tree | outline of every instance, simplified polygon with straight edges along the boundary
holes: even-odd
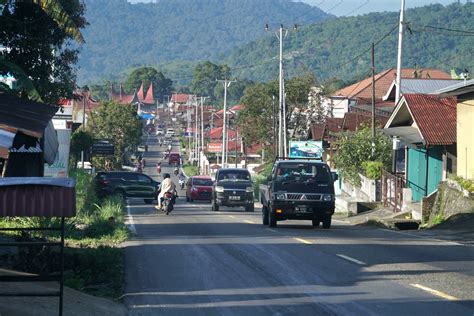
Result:
[[[194,70],[192,82],[191,89],[194,94],[205,96],[216,97],[214,93],[218,83],[216,80],[230,77],[230,68],[226,65],[217,65],[207,61],[201,63],[197,64]]]
[[[374,142],[374,147],[372,148],[372,133],[369,127],[364,126],[356,132],[346,132],[341,135],[335,143],[336,151],[333,160],[337,168],[340,172],[343,178],[354,185],[360,186],[360,178],[359,173],[363,173],[366,166],[371,165],[367,162],[380,162],[385,168],[389,168],[391,163],[391,140],[386,136],[377,130]]]
[[[272,96],[276,93],[274,84],[262,84],[258,83],[248,88],[241,100],[241,103],[245,105],[244,109],[239,112],[237,121],[241,131],[244,142],[248,145],[258,143],[270,148],[273,141],[273,135]]]
[[[12,74],[20,80],[20,87],[23,92],[28,93],[32,91],[37,91],[37,95],[46,103],[54,103],[61,97],[72,97],[72,93],[75,86],[75,70],[73,66],[77,60],[78,49],[72,45],[74,40],[82,41],[79,30],[85,26],[87,21],[83,18],[84,8],[79,0],[61,0],[33,1],[9,1],[1,8],[0,23],[0,46],[7,48],[0,51],[0,75]]]
[[[157,71],[154,67],[142,67],[134,70],[132,72],[129,76],[125,84],[125,88],[130,94],[135,89],[136,89],[143,83],[145,89],[147,89],[151,81],[153,85],[153,92],[155,99],[163,100],[164,95],[170,95],[172,90],[172,80],[165,77],[162,72]]]
[[[78,160],[78,158],[82,151],[89,152],[89,151],[93,144],[93,136],[90,132],[86,131],[81,128],[76,130],[71,136],[70,153],[73,159],[72,165],[76,168]]]
[[[98,109],[92,112],[91,119],[91,131],[95,138],[101,138],[114,140],[115,150],[114,168],[120,168],[124,161],[124,156],[126,148],[134,148],[140,143],[142,134],[141,124],[136,115],[136,109],[128,105],[123,105],[112,102],[104,102]]]

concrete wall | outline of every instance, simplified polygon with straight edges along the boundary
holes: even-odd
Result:
[[[450,180],[439,183],[438,189],[435,193],[427,197],[422,200],[422,216],[424,222],[432,222],[440,214],[443,218],[447,218],[453,215],[461,213],[474,213],[474,196],[467,196],[456,182]]]
[[[474,118],[474,100],[472,97],[468,100],[458,103],[457,108],[457,175],[469,179],[474,179],[474,130],[473,126]]]
[[[379,191],[380,183],[374,180],[369,179],[366,177],[360,174],[361,181],[361,185],[359,188],[353,185],[346,181],[342,181],[342,191],[351,197],[360,199],[361,202],[374,202],[380,200]]]

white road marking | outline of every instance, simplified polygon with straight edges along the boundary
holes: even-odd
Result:
[[[466,246],[466,244],[464,244],[453,241],[441,239],[438,239],[434,237],[426,236],[419,235],[406,232],[393,230],[384,228],[378,228],[381,230],[403,235],[407,236],[414,237],[422,239],[429,240],[437,241],[445,243],[449,245],[455,245]]]
[[[425,286],[418,284],[409,284],[414,287],[422,290],[439,297],[446,299],[446,300],[457,301],[460,299],[442,292]]]
[[[293,239],[302,243],[307,244],[312,244],[312,242],[308,240],[300,238],[294,237]]]
[[[256,224],[253,222],[248,220],[244,220],[245,223],[252,224]]]
[[[269,228],[267,228],[265,229],[271,232],[276,233],[277,233],[277,231]]]
[[[365,265],[367,264],[361,261],[345,255],[341,254],[336,254],[337,256],[352,262],[357,264],[360,265]]]
[[[230,215],[228,215],[228,217],[232,218],[236,218],[234,216]]]
[[[126,206],[128,218],[127,219],[127,224],[132,234],[136,235],[137,233],[133,218],[132,213],[131,215],[130,208],[131,208],[129,204],[128,199],[127,202]]]

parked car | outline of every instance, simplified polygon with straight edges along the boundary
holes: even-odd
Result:
[[[157,136],[161,136],[164,135],[164,131],[161,129],[157,129],[155,133]]]
[[[168,157],[168,161],[169,165],[180,165],[181,159],[180,154],[176,152],[171,152]]]
[[[284,159],[276,161],[272,169],[272,175],[268,176],[268,185],[260,184],[260,198],[262,205],[262,223],[271,227],[276,227],[278,221],[282,221],[287,219],[300,220],[311,220],[313,227],[318,227],[322,221],[323,228],[330,228],[332,216],[335,210],[335,202],[334,183],[337,179],[337,174],[333,176],[328,165],[326,163],[315,160],[301,160]]]
[[[220,206],[243,206],[247,212],[254,212],[254,199],[253,188],[249,171],[247,169],[233,168],[225,168],[223,169],[219,169],[216,174],[216,180],[214,183],[212,195],[212,210],[218,212]]]
[[[207,200],[211,201],[212,198],[213,184],[211,177],[207,176],[193,176],[188,179],[186,186],[186,200],[189,202],[193,202],[193,200]]]
[[[96,192],[99,197],[116,194],[121,196],[124,199],[128,197],[139,198],[143,198],[146,204],[151,204],[157,198],[157,194],[160,184],[159,182],[154,180],[147,175],[135,172],[117,171],[112,171],[108,172],[98,172],[95,178],[95,184]]]

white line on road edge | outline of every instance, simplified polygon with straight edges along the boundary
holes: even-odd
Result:
[[[252,224],[256,224],[253,222],[248,220],[244,220],[245,223]]]
[[[419,284],[409,284],[414,287],[422,290],[439,297],[449,300],[453,301],[457,301],[460,299],[442,292]]]
[[[230,215],[228,215],[228,217],[232,218],[236,218],[234,216]]]
[[[277,233],[277,231],[269,228],[267,228],[265,229],[271,232],[276,233]]]
[[[307,244],[312,244],[312,242],[301,238],[294,237],[293,239],[302,243]]]
[[[136,235],[137,233],[133,218],[131,213],[130,210],[131,207],[130,206],[128,201],[127,199],[127,203],[126,207],[128,216],[127,221],[127,225],[128,225],[130,230],[132,234]]]
[[[347,260],[357,264],[360,265],[365,265],[367,264],[363,262],[348,256],[341,254],[337,254],[335,255],[339,257]]]

